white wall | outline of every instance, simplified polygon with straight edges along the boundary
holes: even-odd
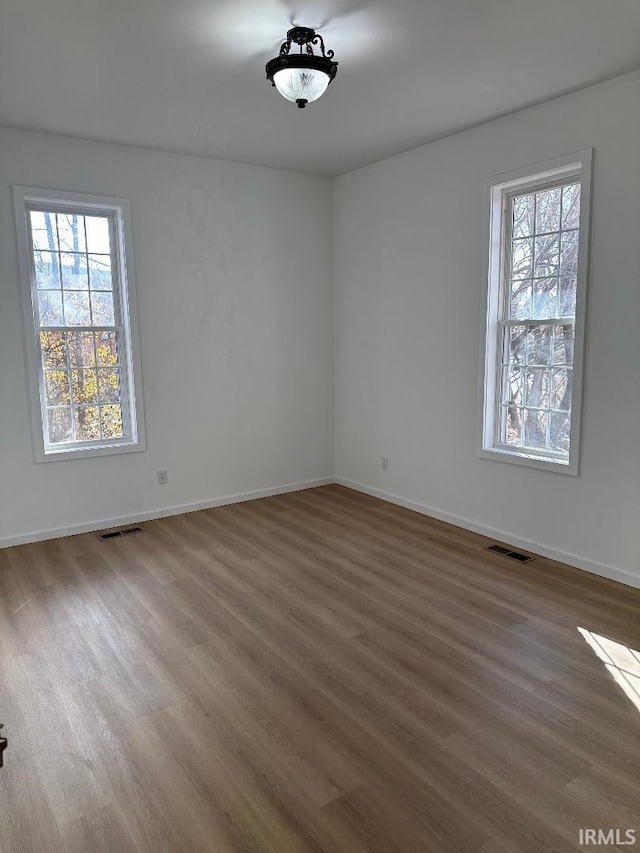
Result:
[[[331,477],[333,470],[333,384],[335,388],[335,471],[339,478],[481,530],[505,531],[503,538],[640,585],[640,454],[637,449],[640,426],[640,74],[636,73],[500,120],[344,176],[334,181],[334,325],[332,330],[330,184],[325,180],[258,168],[26,132],[0,130],[0,546],[55,530],[153,514],[255,491],[266,491]],[[595,147],[594,213],[581,476],[577,478],[478,459],[475,454],[480,315],[485,289],[484,250],[485,180],[491,176],[587,147]],[[13,184],[125,196],[132,204],[148,450],[137,454],[34,465],[30,446],[23,333],[11,192]],[[158,487],[156,470],[169,469],[170,485]],[[389,457],[389,472],[379,470],[382,455]]]
[[[331,185],[328,180],[209,160],[25,132],[0,130],[0,546],[45,531],[146,513],[329,477],[332,473]],[[15,232],[11,188],[14,184],[126,197],[131,200],[148,450],[136,454],[36,464],[32,460]],[[161,468],[169,471],[169,486],[158,487],[155,472]]]
[[[640,584],[640,81],[638,72],[497,121],[338,178],[334,186],[336,471],[339,477],[429,508],[442,516],[461,520],[470,528],[506,531],[505,539],[518,544],[541,543],[540,551],[565,557],[571,563]],[[489,177],[588,147],[595,148],[594,203],[581,476],[575,477],[476,458],[478,366],[482,305],[485,294],[484,244],[487,207],[483,186]],[[389,456],[389,471],[380,471],[380,457]]]

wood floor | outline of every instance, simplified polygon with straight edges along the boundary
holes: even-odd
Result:
[[[485,551],[486,539],[341,487],[329,486],[144,524],[138,535],[106,541],[90,534],[0,551],[0,716],[10,740],[0,778],[0,849],[5,853],[294,853],[420,853],[424,851],[577,851],[580,827],[636,829],[640,839],[640,686],[640,629],[640,592],[540,558],[525,566]]]

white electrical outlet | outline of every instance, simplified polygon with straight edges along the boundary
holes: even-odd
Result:
[[[157,472],[158,482],[159,485],[164,485],[168,484],[168,471],[164,470],[160,470]]]
[[[388,470],[388,463],[389,461],[387,457],[382,457],[381,460],[381,470],[386,471]]]

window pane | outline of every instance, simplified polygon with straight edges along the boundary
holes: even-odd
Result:
[[[576,276],[562,276],[560,279],[558,299],[558,316],[564,317],[567,316],[575,316],[576,306],[577,280]]]
[[[516,446],[520,446],[522,442],[522,418],[523,410],[515,406],[508,406],[502,410],[502,414],[504,421],[504,442],[509,445]]]
[[[120,386],[119,371],[116,369],[98,369],[98,390],[99,398],[101,403],[116,403],[120,401]]]
[[[89,257],[89,269],[90,285],[92,289],[99,290],[112,290],[111,260],[109,256],[91,254]]]
[[[502,403],[520,406],[524,404],[524,374],[523,369],[512,364],[508,367],[504,367],[502,373]]]
[[[550,450],[568,456],[570,449],[570,415],[562,413],[550,412]]]
[[[102,326],[112,326],[115,324],[114,315],[113,296],[111,292],[97,292],[91,291],[91,305],[92,309],[93,325]]]
[[[549,235],[535,238],[535,257],[534,278],[556,276],[559,270],[560,256],[560,244],[558,235]]]
[[[69,362],[72,367],[92,367],[95,363],[93,332],[81,332],[71,331],[67,333],[67,342],[69,357]]]
[[[44,376],[45,380],[45,393],[47,406],[59,406],[70,404],[69,386],[69,377],[68,372],[61,370],[55,371],[46,371]]]
[[[511,290],[511,297],[510,314],[512,319],[526,319],[532,317],[532,284],[531,280],[512,281]]]
[[[526,332],[527,326],[512,326],[509,331],[509,341],[508,360],[516,365],[524,366],[526,359]]]
[[[39,336],[43,365],[44,369],[53,369],[66,366],[65,333],[61,331],[42,331]]]
[[[545,369],[535,368],[526,370],[526,398],[525,402],[528,407],[549,409],[549,371]]]
[[[525,410],[524,433],[524,445],[532,449],[545,450],[547,445],[547,433],[548,413],[546,412]]]
[[[95,440],[100,438],[100,431],[98,406],[86,406],[84,407],[75,407],[73,411],[74,424],[76,433],[76,440],[80,441]]]
[[[531,194],[529,195],[518,196],[513,199],[513,237],[518,238],[532,235],[534,231],[534,202],[535,196]]]
[[[580,211],[580,183],[563,186],[562,209],[562,227],[566,229],[579,227]]]
[[[97,381],[95,369],[73,369],[71,372],[71,390],[74,404],[87,403],[93,403],[97,402]]]
[[[556,369],[551,372],[551,398],[550,402],[551,408],[570,411],[571,407],[572,381],[573,370],[569,369]]]
[[[63,288],[69,290],[87,290],[89,286],[88,279],[86,255],[77,253],[62,252],[60,256],[62,276]]]
[[[96,332],[96,346],[97,364],[101,366],[114,366],[118,364],[118,360],[117,337],[115,332],[105,332]]]
[[[573,364],[574,350],[574,342],[575,330],[573,325],[568,325],[564,326],[556,325],[553,332],[553,352],[552,356],[554,364]]]
[[[579,238],[577,231],[569,231],[562,234],[561,261],[561,271],[562,275],[573,276],[577,275]]]
[[[533,312],[532,317],[536,319],[543,319],[557,317],[558,278],[547,278],[545,279],[535,279],[533,286]]]
[[[34,253],[34,265],[36,281],[36,287],[39,289],[59,289],[61,286],[61,281],[59,265],[59,258],[58,254],[52,252],[39,250]]]
[[[30,218],[32,241],[34,250],[40,249],[55,252],[59,249],[57,233],[56,218],[54,213],[46,213],[39,211],[30,211]]]
[[[76,325],[87,326],[91,325],[91,317],[89,305],[89,294],[78,291],[64,291],[64,300],[65,322],[66,326],[72,326]]]
[[[536,193],[536,232],[541,233],[555,231],[559,230],[560,226],[561,196],[561,187],[550,188]]]
[[[39,322],[41,326],[63,326],[62,300],[62,296],[61,292],[49,291],[38,291],[38,302]]]
[[[111,249],[110,246],[109,223],[108,217],[94,216],[86,216],[87,252],[94,253],[110,254]]]
[[[550,363],[551,353],[551,326],[540,325],[538,326],[529,326],[527,336],[527,365],[540,365],[545,366]]]
[[[86,249],[84,220],[84,216],[71,213],[57,213],[57,220],[58,232],[60,247],[60,251],[79,252],[85,253]]]
[[[61,408],[49,409],[47,412],[47,419],[48,439],[50,444],[72,441],[71,410],[69,407]]]
[[[123,433],[122,412],[120,405],[106,405],[101,407],[100,412],[103,437],[108,438],[122,437]]]
[[[511,279],[519,279],[530,278],[532,274],[533,250],[533,238],[512,240]]]

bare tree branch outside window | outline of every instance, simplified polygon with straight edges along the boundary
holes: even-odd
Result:
[[[580,216],[580,183],[572,181],[562,185],[511,196],[508,268],[508,303],[502,324],[503,350],[500,404],[501,412],[501,442],[506,445],[568,457],[569,453]]]

